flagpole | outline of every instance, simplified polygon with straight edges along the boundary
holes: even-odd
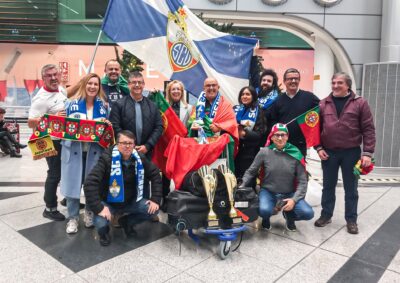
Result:
[[[102,33],[102,29],[100,29],[96,43],[94,51],[92,55],[92,56],[88,70],[90,73],[94,62],[94,61],[96,54],[99,44]]]
[[[294,118],[294,119],[291,120],[287,123],[284,125],[288,125],[304,114],[315,109],[316,108],[320,106],[318,105],[314,107],[315,108],[310,109]]]

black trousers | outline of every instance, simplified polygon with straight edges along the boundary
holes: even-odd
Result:
[[[7,131],[1,131],[0,134],[0,140],[2,143],[10,152],[15,151],[15,147],[19,144],[18,143],[15,139],[13,135]]]
[[[357,222],[357,211],[359,195],[358,194],[358,180],[353,173],[353,169],[355,165],[360,158],[361,153],[361,149],[359,147],[340,150],[332,150],[326,149],[327,154],[330,155],[328,159],[321,162],[323,173],[323,184],[322,199],[321,203],[322,207],[321,216],[328,218],[332,217],[335,205],[336,198],[335,194],[338,177],[339,168],[341,168],[345,195],[345,218],[347,222]]]
[[[54,147],[58,153],[56,156],[46,157],[46,161],[48,165],[47,177],[45,183],[44,200],[47,208],[57,208],[57,188],[61,178],[61,149],[62,149],[60,140],[53,140]]]

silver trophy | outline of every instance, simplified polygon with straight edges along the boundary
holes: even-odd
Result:
[[[218,169],[223,175],[226,183],[227,189],[230,205],[230,210],[229,215],[232,219],[234,224],[237,224],[242,222],[240,216],[239,218],[237,212],[234,206],[234,193],[236,192],[237,186],[237,181],[235,176],[231,170],[224,164],[218,165]]]
[[[210,227],[214,226],[218,226],[218,221],[217,216],[214,211],[213,208],[214,199],[217,185],[217,177],[215,173],[209,166],[205,165],[206,166],[203,166],[197,171],[202,180],[203,186],[204,186],[208,201],[210,209],[208,216],[208,226]]]

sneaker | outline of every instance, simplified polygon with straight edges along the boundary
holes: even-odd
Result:
[[[262,228],[263,230],[267,230],[267,231],[271,230],[270,218],[269,220],[269,218],[267,219],[263,219],[262,222]]]
[[[108,232],[107,233],[101,234],[99,234],[99,241],[101,246],[109,246],[111,243],[111,238]]]
[[[77,219],[73,218],[74,219],[69,219],[68,223],[67,221],[66,229],[66,233],[69,234],[74,234],[78,232],[78,228],[79,224]]]
[[[85,227],[88,228],[92,228],[94,227],[94,223],[93,221],[94,217],[94,213],[91,211],[85,210],[84,213],[84,219]]]
[[[22,155],[14,151],[13,150],[10,154],[10,157],[13,158],[21,158],[22,156]]]
[[[57,210],[50,211],[46,209],[43,212],[43,217],[56,221],[63,221],[65,220],[65,216]]]
[[[284,217],[286,220],[286,228],[288,231],[295,232],[297,231],[297,227],[296,227],[294,218],[293,217],[291,212],[283,211],[282,213]]]
[[[21,149],[25,148],[28,146],[20,143],[19,142],[17,146]]]
[[[319,227],[324,227],[328,224],[331,223],[331,218],[327,218],[322,216],[317,220],[315,221],[314,226]]]
[[[356,223],[354,222],[347,222],[347,229],[348,233],[353,234],[358,234],[359,230],[358,232],[358,227]]]

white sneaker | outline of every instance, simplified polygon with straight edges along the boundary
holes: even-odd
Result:
[[[94,217],[94,213],[91,211],[89,211],[85,209],[84,214],[84,220],[85,226],[86,228],[90,228],[94,227],[94,223],[93,221]]]
[[[69,219],[68,223],[67,221],[66,229],[66,233],[69,234],[74,234],[78,232],[78,228],[79,224],[77,219]]]

